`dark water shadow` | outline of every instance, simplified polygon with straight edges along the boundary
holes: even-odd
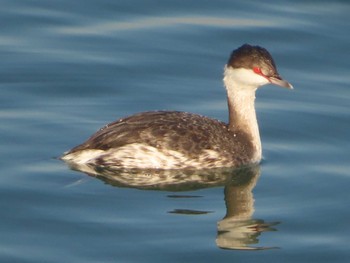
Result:
[[[237,168],[223,168],[203,170],[165,170],[149,169],[145,170],[135,169],[113,169],[89,166],[74,166],[70,165],[71,169],[86,173],[90,176],[98,178],[111,186],[133,188],[144,190],[151,190],[170,191],[176,193],[167,196],[173,198],[195,198],[200,196],[189,194],[184,195],[180,192],[191,191],[206,188],[224,186],[224,198],[226,206],[226,214],[222,220],[218,221],[216,243],[218,247],[224,249],[247,250],[262,250],[276,248],[272,247],[259,246],[259,241],[258,237],[263,233],[269,231],[277,231],[274,227],[279,222],[266,222],[261,219],[253,219],[254,207],[254,198],[252,192],[257,182],[260,175],[260,165]],[[211,213],[211,211],[206,211],[182,209],[176,209],[168,213],[186,215],[201,215]]]

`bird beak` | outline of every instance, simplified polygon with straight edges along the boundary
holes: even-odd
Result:
[[[282,87],[290,89],[293,89],[293,86],[288,82],[284,80],[279,76],[271,76],[273,77],[268,77],[268,79],[270,82],[272,84]]]

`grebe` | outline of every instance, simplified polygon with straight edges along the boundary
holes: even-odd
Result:
[[[229,124],[200,115],[185,112],[171,111],[158,111],[139,113],[108,124],[90,137],[87,141],[65,153],[61,158],[69,164],[129,169],[204,169],[222,167],[236,167],[260,162],[262,155],[261,143],[254,105],[256,88],[269,83],[292,89],[292,85],[281,78],[278,73],[273,59],[267,50],[261,47],[246,44],[233,51],[224,70],[224,76],[223,80],[226,87],[229,113]]]

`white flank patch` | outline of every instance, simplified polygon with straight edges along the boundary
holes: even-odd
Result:
[[[110,149],[106,151],[100,150],[85,150],[67,155],[61,158],[69,162],[79,164],[88,164],[95,165],[101,162],[105,165],[111,167],[116,167],[129,169],[133,168],[146,169],[177,169],[189,167],[198,168],[203,168],[212,167],[213,163],[205,165],[208,158],[213,159],[218,159],[219,163],[219,153],[212,150],[204,150],[202,154],[198,155],[196,159],[191,159],[179,152],[172,150],[163,149],[161,150],[156,147],[135,143],[116,148]],[[97,163],[97,158],[100,161]]]
[[[61,159],[65,161],[72,162],[78,164],[86,164],[90,162],[92,160],[96,158],[97,158],[105,153],[105,151],[101,150],[91,149],[87,149],[89,150],[78,151],[80,152],[74,152],[70,154],[66,155],[64,155]]]

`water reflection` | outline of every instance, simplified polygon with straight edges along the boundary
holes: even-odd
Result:
[[[81,171],[89,175],[97,178],[113,186],[134,188],[148,190],[159,190],[176,192],[200,189],[217,186],[224,186],[224,198],[226,206],[226,214],[223,219],[218,222],[216,243],[219,248],[228,249],[251,250],[256,250],[269,249],[274,247],[257,246],[259,242],[258,238],[263,232],[276,230],[273,226],[277,224],[276,222],[270,223],[260,219],[253,219],[254,207],[254,200],[252,191],[255,186],[260,175],[260,166],[248,166],[237,169],[227,168],[204,170],[144,170],[134,169],[132,170],[112,169],[88,166],[71,166],[71,169]],[[182,209],[176,209],[168,213],[187,215],[201,215],[213,212],[211,211],[206,211]],[[194,198],[199,196],[191,195],[181,195],[175,194],[168,197],[175,198]]]
[[[259,243],[258,238],[262,232],[277,230],[271,227],[277,224],[277,222],[271,223],[265,222],[264,220],[252,218],[254,211],[254,200],[252,191],[256,184],[260,173],[259,166],[256,166],[237,171],[233,174],[230,180],[226,184],[224,190],[225,195],[226,213],[225,217],[220,221],[218,223],[218,233],[216,241],[218,247],[228,249],[242,249],[246,250],[269,249],[274,247],[257,247],[251,246]]]

